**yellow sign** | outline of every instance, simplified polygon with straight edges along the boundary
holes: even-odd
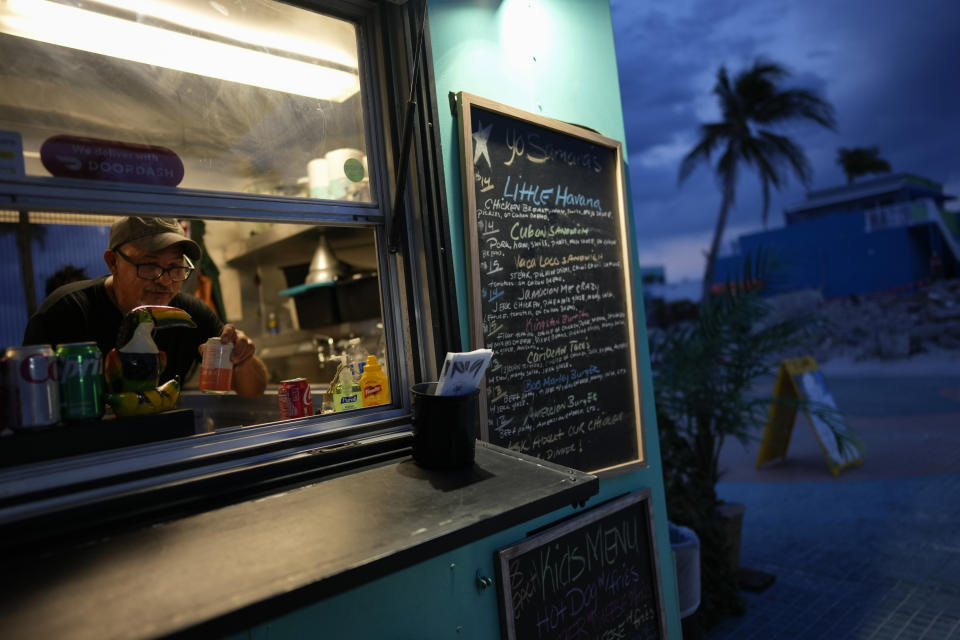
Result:
[[[756,461],[757,468],[776,460],[784,460],[796,418],[798,406],[803,406],[803,411],[812,427],[831,472],[835,477],[842,470],[848,467],[862,464],[859,448],[853,444],[857,437],[839,413],[834,399],[827,387],[821,371],[812,357],[785,360],[781,363],[773,392],[774,400],[771,405]],[[824,418],[825,413],[830,416],[830,424]]]

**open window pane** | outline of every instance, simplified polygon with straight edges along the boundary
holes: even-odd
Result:
[[[207,251],[223,266],[220,271],[226,317],[238,319],[234,324],[256,339],[259,354],[268,368],[268,391],[253,413],[243,406],[237,411],[213,397],[188,392],[185,402],[193,400],[208,429],[280,419],[276,394],[279,383],[286,379],[307,378],[313,391],[314,413],[331,412],[336,376],[341,363],[352,367],[351,375],[358,383],[367,355],[373,355],[384,368],[389,358],[381,309],[378,263],[374,232],[370,228],[222,221],[206,221]],[[195,377],[187,386],[190,390],[198,384]]]
[[[220,0],[208,3],[183,0],[89,0],[84,2],[41,0],[7,0],[0,5],[0,130],[20,134],[26,175],[67,177],[175,186],[197,189],[371,202],[356,28],[352,23],[269,0]]]
[[[353,365],[351,377],[359,383],[368,356],[374,356],[385,372],[390,370],[393,354],[388,346],[381,296],[381,257],[378,252],[375,226],[335,226],[195,218],[178,220],[205,252],[197,268],[181,286],[177,295],[198,299],[223,323],[230,323],[251,337],[268,371],[267,390],[259,397],[240,397],[233,390],[221,395],[201,392],[199,355],[185,371],[179,401],[173,413],[123,417],[108,407],[103,420],[72,421],[65,418],[47,427],[14,429],[5,418],[0,467],[144,442],[283,421],[278,392],[282,381],[303,377],[311,389],[312,405],[309,415],[331,414],[344,415],[333,402],[337,373],[342,365]],[[55,289],[79,278],[90,280],[90,287],[104,286],[101,279],[110,273],[103,257],[112,224],[118,217],[55,213],[30,213],[27,228],[36,300],[63,295]],[[27,324],[26,283],[0,290],[0,304],[4,308],[3,346],[20,345]],[[182,342],[190,342],[191,350],[202,337],[180,327],[158,326],[151,332],[157,347],[178,352]],[[0,265],[7,273],[18,273],[23,255],[18,240],[24,227],[17,225],[17,231],[0,237],[6,249],[0,255]],[[49,445],[47,455],[38,455],[33,442],[91,437],[100,444]],[[110,431],[118,428],[151,430],[155,435],[133,442],[127,437],[111,440]],[[0,224],[17,221],[20,214],[0,211]],[[356,403],[342,403],[339,408],[362,412],[363,397]],[[124,346],[118,343],[99,345],[104,357],[110,348]]]

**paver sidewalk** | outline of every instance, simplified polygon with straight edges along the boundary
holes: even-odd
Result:
[[[828,380],[828,385],[867,445],[863,468],[843,471],[838,479],[830,476],[808,424],[799,418],[788,451],[788,462],[777,469],[753,470],[756,447],[732,443],[724,449],[720,464],[729,470],[718,488],[721,499],[745,503],[740,566],[774,573],[777,581],[763,593],[742,592],[747,601],[747,615],[727,619],[709,633],[710,640],[743,639],[960,639],[960,378],[933,378],[910,380]]]
[[[935,639],[960,638],[960,474],[865,480],[861,482],[724,483],[719,489],[722,499],[746,503],[740,565],[776,574],[775,585],[760,594],[744,593],[749,611],[743,618],[728,618],[710,633],[711,640],[728,638],[881,639]]]

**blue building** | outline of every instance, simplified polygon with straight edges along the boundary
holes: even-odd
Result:
[[[914,289],[937,277],[955,277],[960,274],[960,231],[956,212],[943,209],[944,202],[955,198],[944,193],[941,184],[909,173],[897,173],[848,185],[809,192],[806,200],[785,210],[786,227],[739,236],[734,253],[718,260],[715,281],[718,287],[743,279],[744,263],[764,251],[777,266],[766,286],[767,291],[784,291],[806,288],[820,289],[827,298],[858,294],[894,293]]]

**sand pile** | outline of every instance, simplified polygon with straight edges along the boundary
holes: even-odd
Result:
[[[781,295],[768,299],[772,308],[771,319],[791,318],[808,322],[812,328],[810,344],[805,346],[820,363],[839,357],[857,360],[880,359],[903,359],[920,353],[960,350],[960,279],[935,282],[914,292],[897,295],[873,296],[853,296],[825,301],[819,291],[807,290]]]

